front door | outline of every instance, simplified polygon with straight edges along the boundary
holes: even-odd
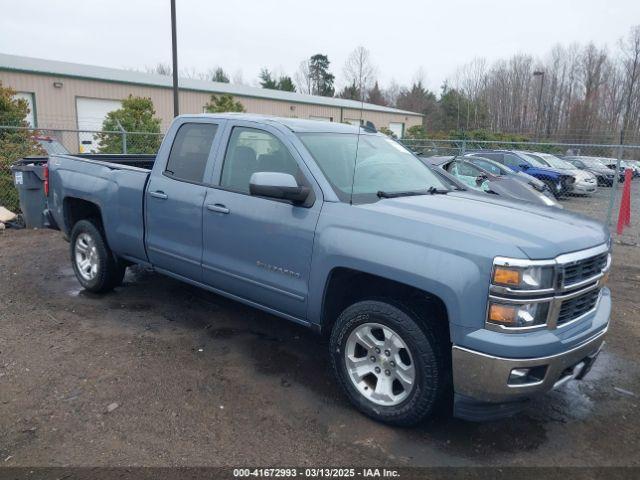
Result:
[[[178,129],[162,174],[152,174],[145,194],[146,210],[146,243],[148,258],[154,266],[193,280],[202,281],[201,261],[202,255],[202,228],[203,206],[207,188],[204,184],[205,171],[215,148],[214,140],[218,131],[218,123],[183,123]]]
[[[302,320],[306,312],[310,266],[315,229],[321,206],[318,189],[306,205],[294,205],[288,202],[257,197],[249,195],[249,180],[253,172],[279,172],[292,174],[298,182],[314,188],[309,180],[310,176],[297,152],[275,130],[268,127],[256,128],[240,122],[231,129],[218,187],[208,189],[205,200],[203,223],[204,251],[202,260],[204,281],[213,287]]]

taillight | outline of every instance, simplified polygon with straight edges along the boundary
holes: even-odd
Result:
[[[48,197],[49,191],[49,173],[48,164],[45,164],[44,169],[44,195]]]

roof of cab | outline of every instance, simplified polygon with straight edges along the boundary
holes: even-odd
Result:
[[[241,113],[220,113],[206,114],[195,114],[182,115],[179,117],[196,118],[214,118],[227,119],[270,124],[278,124],[283,126],[294,132],[323,133],[345,133],[356,134],[359,132],[362,134],[369,134],[373,133],[354,125],[316,120],[280,117],[265,115]]]

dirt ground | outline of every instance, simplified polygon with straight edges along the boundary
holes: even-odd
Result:
[[[206,465],[297,466],[425,466],[507,465],[516,466],[640,466],[640,372],[637,365],[640,359],[640,247],[617,246],[610,283],[615,303],[606,348],[587,379],[572,383],[536,401],[527,412],[515,418],[493,423],[477,424],[442,418],[415,429],[397,429],[378,424],[355,412],[333,383],[327,360],[326,345],[310,331],[248,307],[145,270],[129,269],[124,287],[101,297],[81,291],[70,267],[67,244],[56,231],[8,231],[0,235],[0,466],[202,466]]]

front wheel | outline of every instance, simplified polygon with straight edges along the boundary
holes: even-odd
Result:
[[[376,420],[395,425],[408,426],[419,423],[434,413],[447,399],[450,388],[450,375],[448,364],[449,341],[440,325],[433,321],[420,319],[408,306],[380,301],[369,300],[359,302],[347,308],[338,318],[332,331],[330,342],[332,364],[339,383],[351,401],[360,411]]]
[[[107,245],[101,232],[97,225],[89,220],[81,220],[76,223],[72,229],[70,237],[71,260],[74,271],[79,282],[87,290],[97,293],[103,293],[111,290],[122,282],[126,268],[123,263],[117,260]]]
[[[557,187],[556,183],[551,180],[547,179],[543,180],[543,181],[553,196],[554,198],[558,199],[561,195],[561,190],[558,190]]]

